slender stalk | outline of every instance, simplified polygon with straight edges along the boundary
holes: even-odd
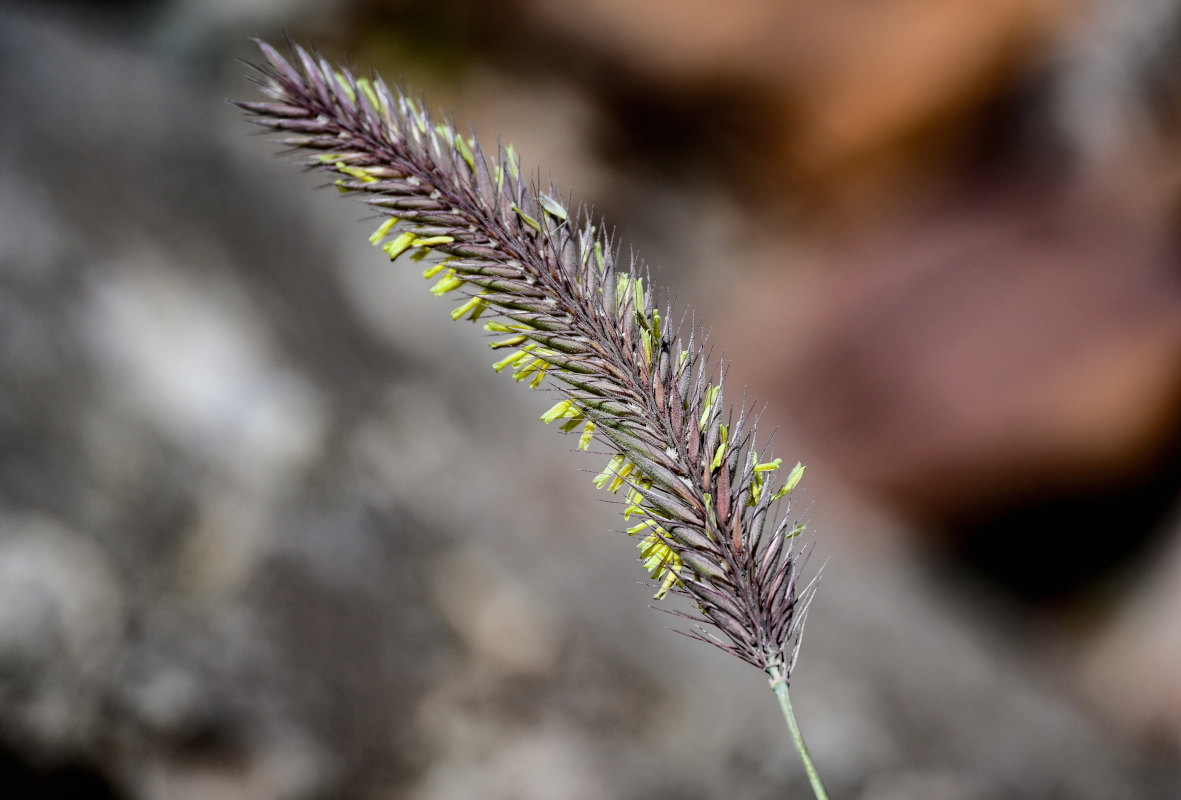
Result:
[[[802,761],[817,800],[828,800],[828,796],[808,749],[794,714],[789,694],[789,683],[780,665],[773,665],[768,670],[771,687],[778,699],[795,747]]]

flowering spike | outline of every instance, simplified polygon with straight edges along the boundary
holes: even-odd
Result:
[[[619,246],[587,210],[567,208],[556,189],[525,184],[516,150],[506,145],[488,159],[477,140],[461,136],[450,122],[436,123],[417,100],[391,88],[379,78],[359,78],[295,46],[290,61],[262,42],[263,58],[259,82],[269,101],[238,104],[253,120],[307,151],[306,165],[332,174],[341,190],[358,195],[387,216],[369,239],[393,260],[409,251],[413,260],[429,259],[424,277],[438,280],[429,290],[438,296],[462,290],[466,298],[450,311],[454,319],[489,317],[485,330],[505,336],[489,346],[510,351],[492,366],[537,389],[549,377],[568,394],[541,416],[570,433],[580,429],[578,449],[586,451],[594,440],[609,450],[610,460],[593,483],[614,493],[627,489],[624,513],[633,535],[647,534],[638,546],[642,563],[659,586],[655,597],[684,594],[720,632],[714,643],[786,684],[794,660],[810,588],[797,592],[798,557],[790,542],[804,530],[774,505],[797,486],[805,470],[799,463],[772,497],[766,483],[783,459],[756,457],[741,414],[731,429],[723,404],[722,380],[711,376],[697,324],[691,324],[687,344],[671,334],[654,301],[646,267],[636,259],[621,263]]]

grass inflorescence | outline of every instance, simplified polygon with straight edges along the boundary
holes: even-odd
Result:
[[[278,143],[307,153],[305,165],[332,175],[336,186],[367,204],[383,219],[370,241],[393,259],[422,262],[433,294],[457,298],[450,316],[480,324],[494,334],[495,368],[532,387],[555,387],[562,397],[541,419],[577,436],[579,450],[602,445],[612,455],[594,483],[604,491],[623,494],[628,533],[638,537],[641,560],[657,585],[656,597],[687,595],[697,613],[671,611],[696,623],[685,634],[717,646],[769,674],[773,687],[786,689],[815,582],[800,586],[801,549],[794,545],[803,528],[792,520],[790,497],[805,468],[787,469],[756,441],[758,416],[745,403],[735,411],[725,406],[724,368],[705,355],[703,334],[693,324],[684,340],[673,325],[672,305],[657,306],[647,268],[634,257],[625,260],[600,222],[552,186],[527,179],[512,146],[500,146],[492,156],[450,121],[434,119],[421,102],[377,77],[362,77],[294,44],[290,61],[266,43],[259,43],[266,60],[252,76],[269,98],[266,102],[238,102],[254,123],[279,134]]]

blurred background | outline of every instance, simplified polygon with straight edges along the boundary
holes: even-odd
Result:
[[[809,464],[802,497],[824,576],[793,683],[796,710],[833,797],[870,800],[1181,797],[1181,10],[1179,0],[732,0],[722,5],[696,0],[205,0],[7,3],[0,2],[0,789],[3,797],[545,799],[806,797],[809,791],[762,676],[723,654],[668,633],[620,526],[589,480],[601,468],[536,420],[552,400],[495,375],[482,337],[451,321],[409,266],[388,263],[367,245],[365,212],[287,165],[223,98],[254,98],[238,59],[256,57],[247,37],[293,38],[407,81],[492,143],[497,135],[605,215],[733,361],[730,379],[769,404],[779,456]]]

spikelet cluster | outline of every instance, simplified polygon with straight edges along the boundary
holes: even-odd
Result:
[[[255,123],[280,135],[277,142],[308,154],[305,165],[332,174],[336,186],[372,207],[383,220],[370,240],[391,258],[423,262],[434,295],[456,297],[451,317],[480,323],[499,337],[489,345],[500,355],[493,368],[535,388],[547,385],[563,397],[541,418],[578,437],[578,448],[605,447],[612,457],[593,482],[605,492],[623,493],[625,517],[661,599],[668,593],[687,595],[698,613],[671,612],[695,622],[686,635],[713,644],[768,672],[790,675],[814,584],[798,586],[800,550],[792,546],[803,527],[790,521],[790,494],[804,472],[801,464],[780,473],[782,462],[756,447],[757,418],[742,406],[736,416],[725,408],[721,365],[716,383],[698,330],[691,330],[685,342],[670,327],[671,307],[657,308],[647,270],[634,257],[621,265],[616,246],[585,208],[576,209],[551,185],[543,188],[523,174],[512,146],[501,146],[493,158],[449,121],[436,122],[419,101],[379,79],[357,76],[294,44],[290,61],[260,41],[266,61],[252,77],[270,100],[237,103]]]

